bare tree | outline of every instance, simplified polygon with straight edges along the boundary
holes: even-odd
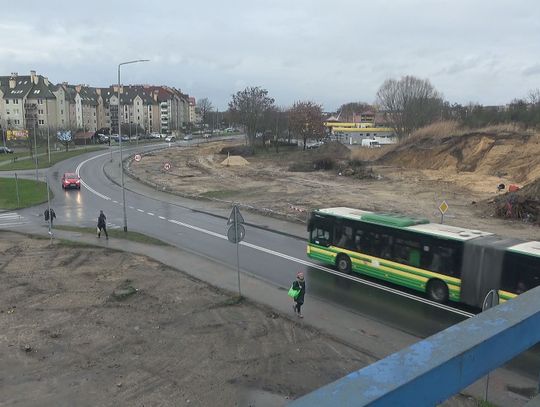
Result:
[[[369,110],[374,109],[369,104],[362,102],[350,102],[340,106],[338,110],[339,121],[352,122],[355,115],[361,114]]]
[[[197,106],[196,106],[201,116],[202,122],[203,124],[207,124],[208,122],[209,115],[213,110],[214,109],[212,104],[208,98],[202,98],[197,101]]]
[[[264,130],[263,126],[266,112],[274,106],[274,99],[268,96],[268,91],[257,87],[247,87],[245,90],[237,92],[229,103],[229,110],[231,118],[236,122],[245,126],[247,139],[250,146],[254,146],[256,138],[257,131]]]
[[[440,117],[443,101],[442,95],[435,89],[427,79],[420,79],[413,76],[405,76],[398,81],[394,79],[389,79],[384,82],[377,92],[377,100],[381,109],[392,124],[398,138],[402,139],[408,136],[415,130],[432,122]]]
[[[296,135],[302,139],[304,151],[306,149],[307,141],[310,139],[319,139],[323,138],[325,134],[325,130],[323,122],[323,117],[322,106],[310,101],[304,101],[302,102],[296,102],[289,111],[289,126],[291,131]]]
[[[539,105],[540,103],[540,88],[535,88],[537,89],[530,90],[527,98],[530,103],[534,105]]]

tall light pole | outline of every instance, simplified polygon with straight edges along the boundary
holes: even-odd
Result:
[[[127,216],[126,209],[125,192],[124,181],[123,160],[122,147],[121,124],[121,104],[120,97],[121,75],[121,66],[124,65],[137,63],[144,62],[148,62],[148,59],[140,59],[131,61],[123,62],[118,65],[118,131],[120,154],[121,183],[122,189],[123,205],[123,209],[124,227],[123,225],[124,232],[127,232]]]

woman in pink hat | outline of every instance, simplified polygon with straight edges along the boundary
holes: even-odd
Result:
[[[298,295],[295,297],[293,299],[295,303],[293,307],[294,312],[296,313],[298,317],[303,318],[301,311],[301,307],[304,302],[304,296],[306,291],[306,287],[303,272],[298,272],[296,280],[293,282],[292,287],[295,290],[299,291]]]

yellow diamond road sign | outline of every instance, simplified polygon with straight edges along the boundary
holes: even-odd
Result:
[[[446,201],[444,201],[440,204],[439,209],[442,214],[445,214],[449,208],[448,203],[447,205]]]

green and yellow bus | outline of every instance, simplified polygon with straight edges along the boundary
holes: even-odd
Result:
[[[306,254],[311,258],[335,267],[342,273],[359,273],[426,293],[431,300],[442,303],[449,301],[459,302],[480,308],[486,295],[491,289],[497,289],[501,303],[540,284],[540,242],[507,238],[485,232],[441,224],[435,224],[423,219],[418,219],[392,214],[384,214],[343,207],[313,210],[308,221],[309,240]]]

